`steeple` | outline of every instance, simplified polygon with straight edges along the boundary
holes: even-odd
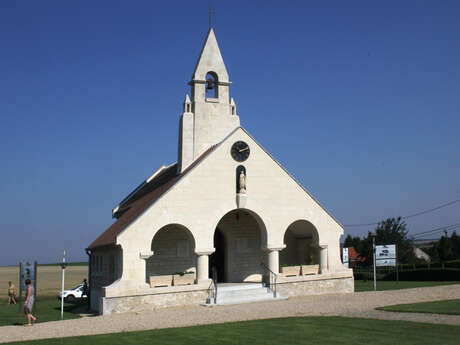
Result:
[[[230,102],[229,90],[231,83],[213,30],[211,27],[208,32],[190,82],[191,90],[191,101],[187,94],[184,104],[184,110],[180,122],[179,145],[179,155],[178,159],[180,172],[182,171],[211,146],[219,142],[233,130],[240,125],[239,118],[236,112],[236,107],[233,97]]]
[[[203,46],[192,77],[192,81],[195,80],[204,80],[207,73],[211,70],[218,74],[221,82],[228,82],[228,74],[220,51],[214,31],[212,28],[210,28],[207,35],[205,42]]]

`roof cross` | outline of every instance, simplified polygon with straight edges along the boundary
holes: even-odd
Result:
[[[210,5],[208,10],[209,20],[209,29],[211,29],[212,25],[212,14],[215,14],[215,10],[214,12],[211,7]]]

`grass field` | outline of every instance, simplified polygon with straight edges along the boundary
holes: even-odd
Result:
[[[440,314],[455,315],[460,315],[460,299],[451,299],[453,300],[434,301],[430,302],[426,302],[411,304],[403,304],[384,307],[376,308],[379,310],[399,312],[405,312],[428,313]]]
[[[62,270],[59,266],[39,265],[38,268],[37,284],[38,282],[37,295],[40,296],[51,296],[56,297],[61,288],[61,280]],[[9,266],[5,267],[0,267],[0,299],[6,302],[7,296],[8,281],[12,281],[17,290],[17,295],[19,292],[19,270],[18,266]],[[79,283],[81,283],[84,278],[87,278],[87,274],[88,270],[87,266],[71,265],[66,268],[65,288],[68,289],[73,287]]]
[[[51,321],[60,320],[60,302],[57,298],[49,297],[42,297],[37,300],[33,313],[37,318],[37,323]],[[13,325],[21,325],[25,323],[25,317],[23,313],[23,303],[14,305],[7,305],[6,303],[0,305],[0,326]],[[71,312],[78,305],[69,304],[65,303],[64,308],[64,319],[68,319],[79,318],[78,314]]]
[[[460,326],[432,325],[411,322],[335,317],[305,317],[301,318],[291,318],[260,320],[191,327],[90,336],[17,342],[10,344],[73,345],[81,344],[104,345],[156,344],[169,345],[186,345],[245,344],[258,345],[281,344],[285,345],[296,344],[329,345],[351,344],[356,345],[364,344],[381,345],[431,345],[435,344],[452,345],[457,345],[460,334]]]
[[[397,282],[393,281],[377,281],[377,291],[392,290],[406,289],[411,288],[436,286],[443,285],[460,284],[460,282],[458,281],[442,282],[444,281],[401,281]],[[369,281],[355,280],[355,292],[370,291],[374,291],[373,281]]]

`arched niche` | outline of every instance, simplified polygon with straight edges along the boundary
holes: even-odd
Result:
[[[235,175],[236,181],[235,187],[236,185],[236,193],[239,193],[241,188],[240,183],[240,174],[242,171],[244,175],[247,179],[247,174],[245,166],[241,165],[238,165],[236,169],[236,173]],[[246,190],[246,185],[245,188]]]
[[[195,240],[192,233],[186,227],[179,224],[168,224],[157,231],[152,240],[151,244],[152,256],[146,260],[146,279],[151,276],[176,274],[186,272],[196,272]]]
[[[305,220],[297,220],[289,225],[284,234],[284,243],[286,246],[280,253],[279,260],[280,266],[285,266],[308,265],[319,264],[319,235],[317,230],[313,224]]]

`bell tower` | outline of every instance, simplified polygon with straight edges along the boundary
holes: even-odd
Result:
[[[190,82],[191,90],[191,100],[187,93],[184,103],[184,108],[180,123],[178,162],[179,172],[184,170],[208,148],[224,139],[229,133],[240,125],[239,117],[236,113],[236,106],[234,100],[229,95],[229,90],[231,83],[213,30],[211,27],[208,33]]]

